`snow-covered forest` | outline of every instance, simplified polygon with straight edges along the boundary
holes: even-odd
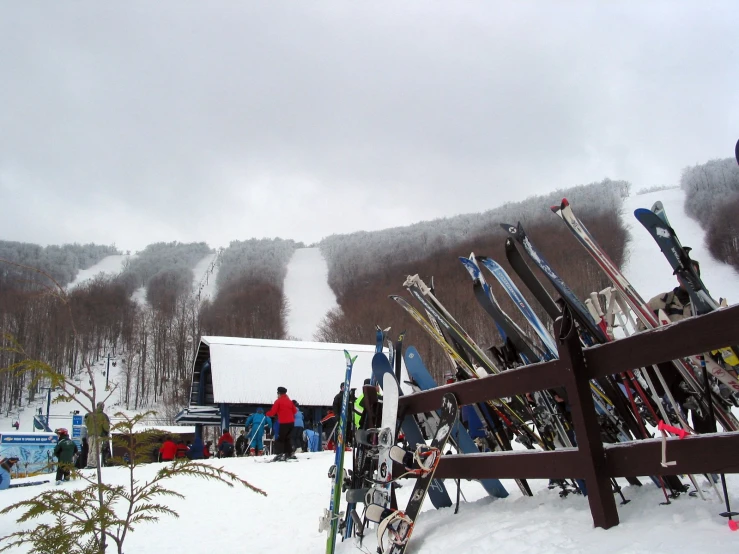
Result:
[[[707,233],[706,241],[711,253],[718,259],[739,269],[739,226],[736,215],[739,208],[739,166],[734,158],[710,160],[706,163],[683,169],[680,185],[686,192],[686,212],[702,224]]]

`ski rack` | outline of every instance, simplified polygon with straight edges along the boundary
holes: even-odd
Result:
[[[739,326],[739,306],[734,306],[594,347],[583,348],[574,330],[573,316],[568,310],[554,323],[560,359],[509,370],[501,373],[404,396],[399,400],[399,410],[409,415],[436,409],[444,393],[454,393],[460,405],[482,403],[546,388],[564,387],[568,395],[578,446],[570,449],[542,452],[530,451],[443,456],[434,475],[440,479],[563,479],[574,474],[584,477],[594,526],[606,529],[619,524],[619,518],[611,478],[644,475],[662,475],[716,473],[739,473],[739,459],[734,455],[739,448],[739,431],[667,439],[671,460],[677,463],[666,468],[661,465],[661,439],[652,439],[607,445],[602,442],[589,382],[593,379],[717,349],[736,340],[736,330]]]

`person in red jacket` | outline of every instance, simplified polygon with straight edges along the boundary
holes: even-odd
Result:
[[[229,429],[224,429],[222,434],[217,443],[217,447],[218,453],[220,458],[227,457],[233,457],[234,451],[234,439],[228,430]]]
[[[276,439],[275,444],[276,455],[273,461],[284,461],[288,459],[297,459],[293,454],[290,440],[294,424],[294,417],[298,409],[287,395],[287,389],[284,387],[278,387],[277,392],[278,397],[270,410],[265,415],[269,417],[277,417],[279,424],[279,433]]]
[[[171,437],[167,437],[165,441],[162,445],[159,450],[159,462],[166,462],[173,461],[175,458],[177,450],[177,446]]]

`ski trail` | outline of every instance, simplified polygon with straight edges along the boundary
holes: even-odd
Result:
[[[677,188],[628,197],[625,201],[622,217],[631,235],[627,248],[628,255],[622,271],[645,301],[660,293],[672,290],[677,284],[677,280],[672,274],[672,268],[649,233],[636,219],[633,214],[636,208],[650,208],[658,200],[662,201],[671,224],[683,245],[692,247],[691,257],[699,261],[701,265],[701,277],[712,296],[718,301],[719,297],[727,298],[730,305],[739,302],[739,276],[732,267],[713,258],[705,245],[705,232],[698,223],[686,214],[684,208],[685,193],[682,189]]]
[[[213,299],[216,294],[216,278],[219,266],[215,263],[219,254],[219,250],[209,254],[199,261],[193,269],[194,276],[193,287],[193,292],[196,296],[199,295],[199,300]]]
[[[79,270],[74,280],[68,285],[67,289],[71,290],[87,281],[92,279],[100,273],[103,273],[109,276],[118,274],[124,269],[125,263],[132,257],[128,255],[111,255],[105,257],[98,263],[87,269]]]
[[[296,250],[288,265],[284,286],[284,293],[289,303],[289,309],[287,325],[287,334],[301,340],[311,341],[322,319],[328,311],[337,306],[335,295],[327,283],[328,271],[327,264],[318,248],[304,248]]]

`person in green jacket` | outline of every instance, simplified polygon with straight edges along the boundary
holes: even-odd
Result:
[[[87,414],[84,420],[88,432],[89,454],[87,467],[98,467],[98,450],[102,459],[102,466],[104,466],[110,455],[110,449],[108,444],[110,432],[110,421],[104,410],[104,402],[98,402],[96,406],[96,410]]]
[[[70,477],[70,471],[74,464],[74,456],[78,450],[77,446],[69,437],[67,429],[61,428],[56,430],[59,437],[58,443],[54,449],[54,454],[58,460],[56,476],[56,484],[59,485],[64,481],[69,481]]]

